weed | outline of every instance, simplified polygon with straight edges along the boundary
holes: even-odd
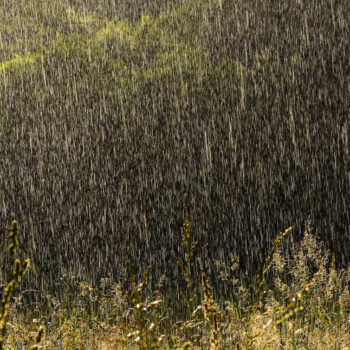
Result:
[[[17,258],[14,261],[14,267],[13,271],[12,278],[8,283],[4,289],[0,309],[0,350],[4,349],[6,336],[6,326],[9,318],[8,311],[10,306],[14,291],[19,283],[21,279],[27,271],[30,265],[29,259],[24,260],[23,263]],[[12,221],[11,230],[9,236],[11,242],[8,248],[8,252],[10,259],[14,259],[15,252],[18,245],[18,225],[16,221]],[[40,335],[39,342],[41,339]]]

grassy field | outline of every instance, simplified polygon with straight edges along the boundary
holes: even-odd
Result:
[[[14,294],[16,288],[29,266],[29,260],[21,261],[16,259],[12,277],[5,289],[0,311],[0,349],[11,349],[157,349],[327,349],[349,349],[350,341],[350,269],[337,271],[334,260],[310,231],[309,227],[300,243],[292,247],[290,256],[282,257],[281,241],[292,231],[292,227],[281,233],[276,237],[263,266],[256,275],[254,288],[247,288],[237,276],[237,261],[233,258],[229,271],[223,269],[217,277],[216,283],[229,283],[233,288],[230,300],[215,300],[210,282],[202,268],[200,285],[196,284],[189,272],[196,244],[191,244],[191,228],[188,216],[186,216],[182,236],[183,245],[186,253],[182,264],[178,259],[186,284],[178,297],[173,294],[161,295],[162,280],[158,282],[158,289],[150,290],[148,282],[150,267],[145,271],[141,280],[136,282],[134,275],[130,275],[129,288],[125,289],[109,279],[102,280],[102,289],[97,289],[90,285],[76,280],[73,276],[64,276],[60,286],[64,291],[64,297],[61,301],[44,292],[40,303],[29,305],[21,300],[26,291]],[[18,226],[14,220],[9,237],[9,255],[13,260],[18,242]],[[179,308],[181,312],[174,314]]]
[[[349,199],[350,189],[349,115],[350,107],[350,1],[342,0],[293,1],[287,0],[11,0],[0,4],[0,212],[1,284],[3,288],[2,325],[7,324],[6,344],[16,348],[31,347],[37,341],[50,348],[150,347],[158,343],[163,347],[208,347],[212,339],[212,348],[345,348],[348,341],[348,277],[350,233]],[[12,220],[19,220],[18,242],[5,234]],[[274,234],[293,225],[294,229],[276,241]],[[16,246],[17,261],[5,251],[9,245]]]

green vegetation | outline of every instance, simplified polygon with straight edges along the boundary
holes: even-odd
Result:
[[[48,294],[43,294],[42,302],[31,308],[22,301],[24,291],[17,296],[13,307],[10,303],[14,288],[29,266],[29,260],[24,261],[22,269],[20,261],[16,259],[16,266],[12,280],[5,289],[1,312],[2,335],[0,346],[7,349],[38,349],[43,348],[58,349],[157,349],[247,349],[330,349],[348,349],[350,342],[349,332],[350,302],[349,282],[350,278],[350,268],[337,272],[333,258],[330,264],[329,255],[311,233],[309,227],[300,243],[292,247],[290,256],[283,257],[281,242],[291,229],[281,232],[276,238],[266,260],[267,267],[263,270],[262,277],[270,271],[273,277],[269,287],[265,278],[257,276],[257,283],[254,290],[249,291],[237,277],[237,266],[232,265],[231,274],[223,273],[216,277],[220,283],[227,281],[236,289],[236,300],[214,300],[213,291],[205,272],[202,272],[200,289],[195,296],[191,287],[188,267],[191,263],[191,255],[185,252],[182,270],[192,297],[198,299],[198,305],[194,310],[183,292],[182,299],[172,299],[172,305],[185,303],[190,309],[190,313],[182,312],[177,323],[169,319],[173,312],[163,305],[168,299],[157,290],[153,291],[149,288],[149,267],[144,273],[140,283],[136,283],[135,276],[131,275],[129,291],[109,279],[103,279],[102,290],[85,283],[79,283],[70,275],[60,285],[67,293],[62,302]],[[185,220],[183,238],[184,249],[192,237],[187,213]],[[14,220],[10,236],[13,242],[17,242],[17,224]],[[9,252],[13,254],[13,247],[18,243],[10,243]],[[5,338],[6,322],[9,329]]]
[[[274,347],[312,346],[322,334],[335,349],[346,343],[347,321],[347,267],[350,260],[349,174],[350,49],[349,40],[350,2],[325,0],[312,1],[270,0],[39,0],[11,1],[0,4],[0,221],[2,229],[15,218],[21,221],[20,262],[29,257],[32,268],[21,279],[11,322],[7,340],[12,347],[36,346],[39,341],[52,348],[107,347],[107,337],[114,346],[128,346],[209,347]],[[334,258],[326,261],[316,248],[306,221],[312,226]],[[1,277],[4,287],[13,277],[11,258],[4,252],[0,258],[4,271]],[[273,233],[293,224],[295,229],[274,240]],[[189,216],[185,216],[184,234],[180,235],[185,207],[189,210],[193,230],[189,230]],[[328,297],[321,295],[333,284],[337,286]],[[41,323],[46,327],[39,337],[38,328]],[[328,325],[332,329],[327,336],[323,332]],[[11,298],[4,293],[7,306]]]

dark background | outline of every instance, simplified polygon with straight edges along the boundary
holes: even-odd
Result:
[[[102,3],[73,1],[69,4],[75,10],[113,19],[116,14],[137,24],[145,10],[156,17],[165,11],[171,14],[157,26],[174,34],[180,44],[186,43],[185,56],[174,54],[176,65],[166,74],[157,74],[156,54],[173,50],[146,26],[133,45],[105,40],[89,60],[81,43],[92,34],[77,24],[72,30],[64,18],[56,18],[54,4],[44,23],[48,38],[42,44],[43,57],[37,69],[10,71],[0,83],[0,224],[2,231],[15,218],[19,223],[22,254],[31,257],[36,273],[28,274],[28,283],[53,289],[62,273],[69,272],[96,283],[108,274],[116,280],[125,278],[127,260],[141,273],[150,263],[154,282],[165,272],[170,285],[181,281],[174,257],[183,255],[181,238],[185,209],[189,209],[193,238],[199,242],[197,254],[215,274],[213,258],[229,263],[229,253],[239,256],[242,270],[253,274],[263,261],[276,234],[292,225],[296,227],[287,240],[288,244],[299,241],[309,218],[314,231],[335,255],[337,266],[344,267],[349,263],[349,180],[349,116],[350,98],[349,1],[294,1],[223,1],[222,5],[204,6],[199,2],[171,3],[161,7],[155,2],[120,1]],[[109,61],[116,58],[140,71],[123,72]],[[67,47],[50,44],[58,31],[67,39]],[[152,79],[143,75],[147,68],[156,71]],[[198,277],[198,265],[194,265],[194,278]],[[30,16],[24,6],[22,14]]]

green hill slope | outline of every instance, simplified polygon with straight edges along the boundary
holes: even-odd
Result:
[[[94,282],[109,274],[116,279],[123,279],[126,260],[137,266],[141,272],[148,263],[158,267],[151,272],[157,277],[166,272],[169,285],[176,284],[179,272],[174,264],[180,245],[184,208],[190,209],[200,256],[209,262],[209,270],[215,273],[212,259],[227,261],[230,253],[241,255],[241,268],[249,271],[262,261],[276,231],[296,223],[295,241],[303,230],[303,225],[308,216],[343,265],[349,258],[349,214],[347,200],[349,192],[349,34],[348,25],[350,5],[344,0],[331,7],[326,0],[304,3],[286,1],[214,1],[190,0],[156,3],[113,1],[96,2],[31,0],[24,2],[10,1],[0,7],[0,219],[3,226],[15,218],[21,223],[25,236],[23,245],[30,256],[37,273],[29,275],[30,283],[45,284],[52,290],[62,274],[68,271]]]

